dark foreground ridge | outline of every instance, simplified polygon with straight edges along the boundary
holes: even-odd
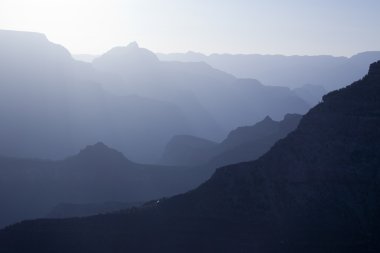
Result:
[[[302,118],[298,129],[279,142],[266,154],[256,161],[223,167],[216,172],[212,178],[195,190],[166,200],[149,203],[142,207],[112,214],[72,219],[27,221],[8,227],[0,232],[0,252],[72,252],[239,252],[380,252],[380,224],[380,61],[371,65],[369,75],[347,87],[324,96],[323,101]]]

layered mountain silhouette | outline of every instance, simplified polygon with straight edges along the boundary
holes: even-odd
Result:
[[[120,152],[108,147],[102,143],[88,146],[75,155],[61,161],[37,160],[0,157],[0,201],[2,205],[0,212],[0,227],[25,219],[43,217],[55,207],[55,213],[59,213],[58,209],[65,209],[61,213],[73,214],[80,213],[81,206],[84,213],[96,214],[98,210],[106,210],[107,204],[99,204],[106,202],[139,202],[180,193],[197,186],[208,178],[212,172],[197,168],[147,165],[139,164],[130,161]],[[62,203],[71,203],[74,205],[57,206]],[[122,205],[118,208],[114,204],[114,208],[122,209]],[[91,205],[80,205],[94,203]],[[69,207],[74,210],[70,212]]]
[[[337,57],[325,55],[319,56],[299,56],[267,55],[251,54],[243,55],[221,54],[212,54],[208,56],[198,53],[190,52],[183,54],[179,53],[173,54],[157,54],[159,59],[167,61],[198,62],[200,61],[205,62],[216,68],[241,78],[255,78],[267,85],[276,85],[297,88],[307,84],[321,86],[330,91],[339,88],[341,88],[365,75],[369,65],[373,62],[380,60],[380,51],[373,51],[371,52],[363,52],[351,57]]]
[[[161,62],[154,53],[139,47],[135,42],[127,46],[114,48],[98,58],[94,59],[93,64],[98,70],[115,75],[120,78],[118,82],[104,81],[104,87],[108,90],[118,94],[137,94],[141,96],[169,102],[178,106],[187,117],[197,133],[192,135],[213,140],[220,140],[231,130],[239,126],[255,123],[267,115],[277,119],[282,117],[287,113],[305,113],[310,105],[286,87],[266,86],[253,79],[238,79],[233,76],[213,68],[202,62]]]
[[[219,167],[230,164],[247,161],[255,160],[269,150],[279,139],[284,138],[287,134],[296,129],[302,116],[295,114],[287,114],[282,121],[275,121],[268,117],[252,126],[240,127],[229,133],[226,139],[219,143],[214,142],[196,137],[190,136],[175,136],[167,145],[161,160],[161,164],[181,166],[190,165],[196,166],[203,165],[211,167]]]
[[[34,33],[7,31],[0,31],[0,84],[0,116],[2,120],[0,127],[0,154],[8,156],[61,159],[75,152],[80,148],[90,143],[94,143],[100,140],[109,143],[126,154],[133,160],[147,160],[152,159],[161,151],[164,144],[175,134],[192,133],[187,119],[177,106],[166,102],[140,97],[135,95],[125,96],[113,95],[103,89],[98,79],[96,70],[89,64],[73,60],[67,50],[48,41],[44,35]]]
[[[323,101],[305,115],[296,130],[275,144],[268,153],[257,160],[221,168],[205,183],[193,191],[167,199],[151,202],[142,207],[112,214],[76,219],[26,221],[0,231],[0,249],[4,252],[52,252],[108,252],[255,252],[378,252],[380,248],[380,190],[379,186],[380,150],[380,61],[371,65],[367,76],[347,87],[324,96]]]
[[[133,43],[126,47],[116,47],[94,60],[92,64],[74,60],[66,49],[50,42],[43,34],[0,30],[0,116],[2,120],[0,127],[0,155],[34,158],[62,159],[89,143],[100,141],[108,143],[125,154],[134,162],[153,163],[159,159],[167,142],[175,135],[192,135],[220,142],[230,130],[239,126],[252,124],[269,115],[275,119],[281,118],[287,113],[305,113],[311,106],[288,88],[263,85],[252,79],[241,80],[215,69],[204,63],[161,62],[152,52]]]

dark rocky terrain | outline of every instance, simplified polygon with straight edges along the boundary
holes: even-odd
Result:
[[[66,203],[61,203],[55,206],[46,216],[46,218],[63,218],[78,217],[82,217],[113,212],[134,207],[138,207],[143,203],[134,202],[136,203],[122,202],[104,202],[102,203],[86,203],[82,204]]]
[[[73,219],[24,221],[0,231],[0,252],[7,252],[166,252],[352,252],[380,252],[380,172],[380,61],[371,65],[367,76],[347,87],[324,96],[323,101],[305,115],[296,130],[280,141],[258,160],[225,167],[218,169],[211,179],[193,191],[167,199],[147,203],[143,207],[112,214]]]

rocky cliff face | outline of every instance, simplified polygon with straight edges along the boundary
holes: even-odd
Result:
[[[108,252],[112,248],[114,252],[130,251],[149,252],[338,252],[378,252],[380,248],[380,172],[380,61],[371,65],[368,75],[347,87],[324,96],[323,101],[303,117],[297,130],[279,142],[266,154],[256,161],[225,167],[218,170],[212,178],[194,191],[165,200],[149,203],[142,208],[111,215],[98,216],[83,219],[29,221],[10,227],[0,232],[0,249],[9,252],[22,252],[27,249],[31,252],[48,252],[51,247],[60,252]]]

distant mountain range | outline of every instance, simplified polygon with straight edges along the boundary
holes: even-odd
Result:
[[[132,203],[143,202],[151,199],[174,195],[192,189],[208,179],[218,166],[256,159],[263,154],[277,141],[296,128],[301,117],[300,115],[287,115],[283,121],[277,122],[267,118],[253,126],[239,128],[231,132],[225,140],[219,144],[198,138],[190,136],[178,136],[173,138],[173,143],[169,144],[163,165],[147,165],[135,163],[129,160],[121,153],[100,142],[94,145],[89,145],[74,156],[58,161],[0,157],[0,203],[4,204],[0,212],[0,227],[25,219],[48,217],[53,218],[76,217],[114,211],[132,206]],[[179,143],[175,139],[182,139]],[[29,204],[33,199],[33,206]]]
[[[115,94],[137,94],[141,96],[171,103],[177,105],[186,116],[190,124],[195,130],[197,136],[214,140],[220,140],[231,130],[242,125],[253,124],[268,115],[274,118],[281,118],[287,113],[304,113],[312,106],[288,88],[263,85],[254,79],[238,79],[231,75],[211,67],[207,63],[197,62],[186,63],[182,62],[161,62],[154,53],[146,49],[140,48],[136,43],[132,43],[126,47],[115,47],[101,56],[93,60],[93,66],[98,70],[118,77],[120,82],[114,82],[107,80],[102,81],[103,87]]]
[[[0,31],[0,116],[2,120],[0,127],[0,154],[8,156],[61,159],[75,152],[85,145],[96,142],[100,140],[108,143],[125,153],[133,160],[147,160],[157,154],[162,148],[163,144],[175,134],[192,133],[185,115],[174,105],[166,102],[140,97],[136,95],[121,96],[112,94],[104,89],[98,79],[98,72],[89,64],[76,61],[72,59],[68,51],[62,47],[51,43],[42,34],[7,31]]]
[[[204,63],[161,62],[151,51],[139,47],[135,42],[126,47],[116,47],[94,60],[93,64],[74,60],[66,49],[50,42],[42,34],[0,30],[0,116],[2,120],[0,127],[0,154],[7,156],[55,159],[62,159],[89,143],[102,141],[121,151],[133,161],[144,163],[154,163],[159,159],[167,142],[175,135],[192,135],[216,141],[222,140],[228,132],[239,126],[253,124],[268,115],[278,120],[288,113],[305,113],[310,107],[310,103],[301,98],[296,92],[284,87],[266,86],[253,79],[238,79],[231,75],[215,69]]]
[[[309,102],[315,101],[319,102],[321,97],[329,91],[336,89],[341,88],[365,75],[369,64],[380,59],[380,51],[371,51],[359,53],[350,57],[339,57],[327,55],[309,56],[296,55],[292,56],[280,55],[242,54],[213,54],[207,55],[190,51],[186,53],[171,53],[167,54],[159,53],[155,54],[161,61],[180,62],[204,62],[215,68],[240,78],[250,78],[258,80],[266,85],[279,86],[284,86],[290,88],[314,87],[314,91],[320,90],[314,96],[316,97],[309,101],[307,97],[302,97]],[[74,55],[75,58],[82,61],[91,62],[99,56],[95,55]]]
[[[150,202],[141,207],[111,214],[72,219],[24,221],[0,231],[0,251],[16,253],[23,252],[102,252],[288,252],[378,252],[380,248],[380,172],[380,61],[371,65],[369,72],[364,78],[343,89],[324,95],[323,101],[309,111],[302,119],[297,129],[272,147],[270,151],[255,161],[219,168],[211,179],[193,191],[173,197]]]
[[[341,88],[365,75],[369,65],[373,62],[380,60],[380,51],[364,52],[358,54],[351,57],[336,57],[327,55],[315,56],[290,56],[278,55],[242,54],[217,54],[205,55],[191,51],[187,53],[157,54],[159,59],[165,61],[194,62],[204,62],[213,67],[231,74],[239,78],[254,78],[267,85],[283,86],[293,88],[298,88],[307,85],[312,85],[321,86],[330,91],[336,89]]]
[[[302,116],[295,114],[287,114],[282,121],[277,122],[268,117],[252,126],[239,127],[228,134],[227,138],[218,143],[192,136],[175,136],[167,145],[161,160],[161,164],[180,166],[190,165],[197,166],[204,165],[210,167],[219,167],[235,163],[254,160],[264,154],[272,147],[274,143],[283,138],[289,133],[296,129]]]

